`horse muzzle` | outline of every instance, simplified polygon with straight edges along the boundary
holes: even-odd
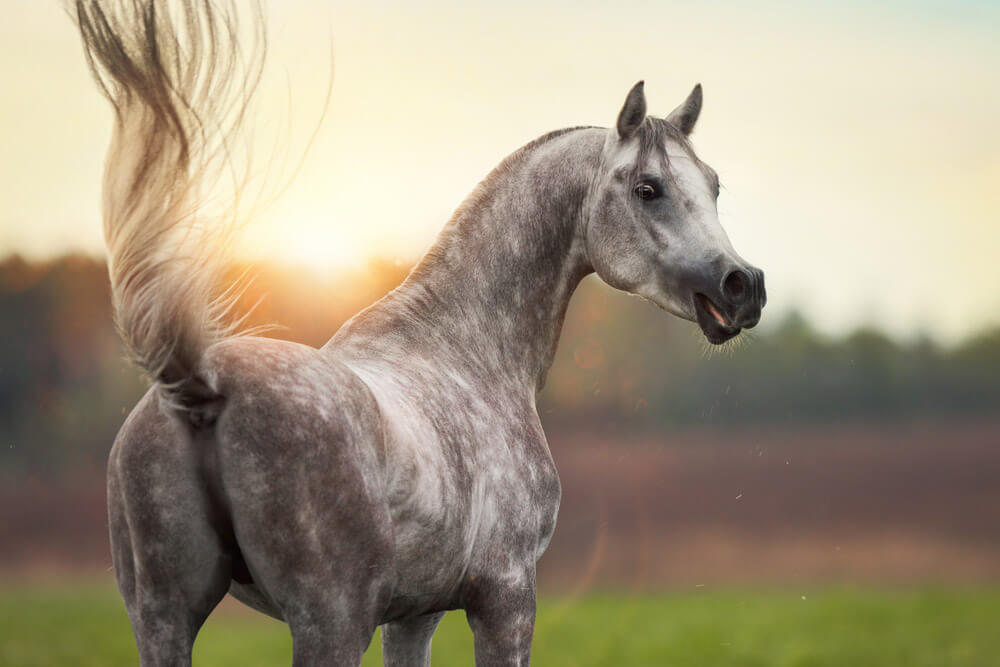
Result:
[[[755,267],[745,266],[732,269],[724,273],[721,281],[706,278],[692,296],[697,322],[709,342],[713,344],[720,344],[736,336],[744,329],[750,329],[758,324],[766,299],[763,272]]]

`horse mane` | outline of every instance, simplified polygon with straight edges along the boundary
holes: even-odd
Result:
[[[529,142],[507,156],[478,183],[473,190],[458,207],[449,219],[434,245],[427,251],[422,259],[412,270],[406,280],[417,279],[429,272],[433,266],[445,261],[444,254],[447,250],[449,240],[461,232],[461,221],[476,218],[476,212],[483,207],[498,181],[513,170],[538,148],[562,136],[580,130],[593,129],[597,126],[575,126],[551,131]]]

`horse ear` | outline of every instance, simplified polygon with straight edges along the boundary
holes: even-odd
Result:
[[[666,120],[676,127],[686,135],[689,135],[693,130],[700,113],[703,98],[701,85],[699,82],[693,89],[685,101],[667,116]]]
[[[646,102],[644,92],[644,81],[640,81],[632,87],[618,116],[617,123],[617,131],[620,139],[626,139],[635,133],[645,118],[646,114]]]

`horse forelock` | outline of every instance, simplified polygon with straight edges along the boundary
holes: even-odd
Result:
[[[651,116],[647,116],[639,127],[638,136],[638,152],[630,175],[634,183],[638,180],[646,166],[654,162],[659,162],[663,173],[669,177],[671,173],[668,143],[672,143],[680,147],[681,151],[688,156],[696,167],[711,181],[714,177],[714,172],[699,158],[687,136],[680,130],[667,120]]]

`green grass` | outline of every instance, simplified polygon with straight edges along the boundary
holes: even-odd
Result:
[[[597,595],[575,600],[545,599],[540,603],[533,654],[534,665],[636,665],[774,667],[957,666],[986,667],[1000,664],[1000,591],[947,590],[908,592],[845,590],[815,591],[806,594],[785,592],[741,593],[699,591],[695,593],[653,596]],[[137,662],[128,621],[115,591],[106,585],[91,584],[30,586],[7,583],[0,588],[0,666],[133,665]],[[286,626],[265,617],[228,608],[212,616],[195,645],[195,665],[216,666],[289,665],[291,642]],[[472,665],[472,640],[462,612],[449,613],[434,640],[434,665]],[[365,657],[365,666],[381,665],[377,636]]]

